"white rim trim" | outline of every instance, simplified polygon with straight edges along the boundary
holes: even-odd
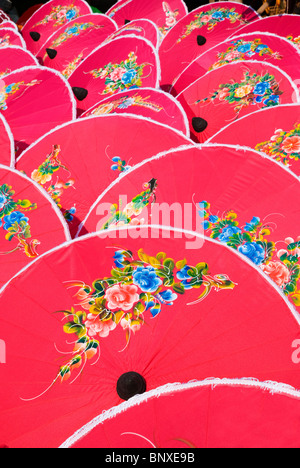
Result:
[[[272,395],[280,395],[296,399],[300,399],[300,391],[287,384],[270,381],[261,382],[254,378],[244,378],[240,379],[224,378],[208,378],[202,381],[193,381],[186,383],[170,383],[147,392],[141,395],[137,395],[117,406],[113,407],[92,419],[92,420],[82,427],[66,440],[59,448],[63,449],[70,448],[77,442],[88,434],[99,425],[110,419],[114,418],[132,408],[147,402],[152,399],[167,395],[181,392],[192,389],[199,389],[204,387],[214,389],[218,387],[250,388],[270,393]]]

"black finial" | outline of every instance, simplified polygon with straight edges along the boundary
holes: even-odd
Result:
[[[40,33],[33,31],[32,31],[29,33],[32,39],[36,42],[38,42],[41,36]]]
[[[204,131],[207,127],[208,126],[208,122],[204,119],[199,117],[194,117],[192,120],[192,126],[195,131],[195,132],[199,133]]]
[[[197,44],[200,46],[206,45],[204,44],[208,41],[207,40],[204,36],[200,35],[197,35]]]
[[[118,379],[117,386],[117,392],[120,398],[126,401],[136,395],[146,393],[146,382],[144,378],[139,374],[135,372],[129,372],[124,374]]]
[[[50,59],[54,59],[57,55],[57,51],[54,49],[47,48],[46,51],[46,52]]]
[[[72,89],[76,98],[80,101],[82,101],[86,98],[88,94],[88,90],[84,89],[86,88],[76,87],[72,87]]]

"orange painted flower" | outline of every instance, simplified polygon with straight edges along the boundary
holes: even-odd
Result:
[[[285,152],[289,154],[294,153],[300,152],[300,137],[298,136],[293,136],[285,139],[282,144],[282,148]]]

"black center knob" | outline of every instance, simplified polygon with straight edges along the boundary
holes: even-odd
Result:
[[[208,126],[208,122],[204,119],[199,117],[194,117],[192,120],[192,126],[195,131],[195,132],[200,133],[204,131],[207,127]]]
[[[118,380],[117,385],[117,392],[120,398],[124,400],[127,400],[138,394],[142,394],[146,392],[146,382],[144,378],[139,374],[135,372],[124,373]]]
[[[202,46],[206,44],[207,40],[204,36],[200,35],[197,35],[197,44],[200,46]]]

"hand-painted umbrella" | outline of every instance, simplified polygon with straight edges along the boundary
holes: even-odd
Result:
[[[229,64],[219,69],[213,70],[194,82],[179,94],[177,98],[186,112],[190,125],[191,136],[195,141],[204,142],[222,128],[232,122],[244,116],[257,110],[300,101],[299,91],[296,85],[284,71],[266,62],[249,61],[246,63],[240,62]]]
[[[262,381],[273,380],[299,388],[300,378],[297,365],[292,359],[292,345],[299,336],[299,319],[282,296],[267,279],[238,253],[212,240],[204,240],[195,234],[172,229],[146,226],[139,229],[133,227],[100,235],[88,235],[45,254],[14,278],[1,292],[1,336],[6,345],[6,365],[1,365],[0,409],[1,419],[7,422],[0,426],[0,444],[12,447],[57,447],[77,430],[96,416],[129,398],[169,383],[204,379],[212,376],[242,379],[245,375]]]
[[[0,276],[0,287],[6,283],[20,270],[26,266],[36,258],[54,247],[70,239],[68,228],[64,219],[52,200],[41,189],[39,185],[14,169],[0,165]]]
[[[13,29],[9,28],[3,28],[0,28],[0,48],[15,45],[23,48],[26,49],[26,45],[24,40],[19,32]]]
[[[68,78],[70,75],[83,60],[113,32],[117,30],[117,25],[107,16],[99,14],[90,14],[81,16],[60,28],[45,42],[43,46],[36,55],[44,65],[57,70],[61,72],[65,78]]]
[[[300,391],[287,385],[276,382],[260,382],[253,379],[225,379],[212,378],[202,381],[197,381],[185,384],[170,384],[146,393],[100,414],[85,426],[81,428],[64,443],[60,448],[142,448],[146,449],[177,448],[182,451],[179,455],[182,461],[195,461],[196,453],[183,452],[183,449],[200,448],[299,448]]]
[[[39,66],[39,64],[35,57],[28,51],[22,47],[16,46],[10,46],[6,47],[0,48],[0,79],[1,79],[8,74],[18,69],[25,67],[35,66]]]
[[[130,35],[121,36],[106,44],[98,47],[82,62],[71,75],[68,80],[74,91],[77,102],[77,110],[79,115],[84,111],[88,109],[105,97],[116,94],[121,91],[126,91],[130,89],[136,89],[140,87],[148,87],[157,88],[159,83],[160,73],[159,61],[157,52],[153,45],[147,40],[138,36]]]
[[[0,164],[12,167],[14,167],[15,163],[15,154],[14,139],[10,128],[6,120],[0,112],[0,156],[1,154],[0,160]]]
[[[263,18],[253,23],[254,24],[247,25],[239,29],[238,34],[245,34],[253,32],[266,32],[273,33],[288,39],[292,42],[298,47],[300,47],[300,17],[297,15],[292,15],[286,14],[284,15],[277,15]]]
[[[36,10],[24,25],[22,29],[22,34],[26,43],[27,47],[32,53],[36,53],[41,47],[46,40],[62,26],[67,24],[79,16],[92,13],[92,11],[88,3],[83,0],[52,0],[41,6],[37,11]]]
[[[81,115],[81,117],[86,117],[92,115],[100,115],[114,113],[130,113],[143,116],[164,124],[183,133],[189,137],[190,134],[188,121],[185,113],[179,102],[170,95],[160,90],[152,88],[139,88],[138,90],[134,89],[122,92],[115,96],[105,98]]]
[[[25,151],[17,162],[17,169],[24,172],[42,185],[45,189],[57,202],[69,223],[71,234],[75,236],[79,225],[87,215],[90,208],[99,195],[121,174],[133,166],[161,151],[189,144],[190,140],[181,133],[167,126],[142,117],[125,114],[106,115],[89,117],[65,124],[44,136]]]
[[[271,158],[287,167],[299,177],[300,175],[300,104],[291,104],[259,111],[240,119],[224,128],[210,139],[208,143],[233,144],[247,146],[261,152],[266,154]]]
[[[10,21],[10,17],[7,15],[6,14],[3,10],[0,9],[0,23],[4,22],[5,21]]]
[[[159,49],[159,53],[162,71],[161,86],[167,90],[173,82],[187,66],[191,62],[206,51],[225,40],[239,29],[240,26],[256,20],[259,16],[251,7],[235,2],[229,2],[225,1],[202,6],[192,11],[180,20],[165,37]]]
[[[121,35],[123,36],[127,34],[133,34],[137,36],[141,36],[148,40],[152,43],[155,48],[158,48],[160,43],[160,37],[158,28],[156,24],[152,21],[148,19],[137,19],[127,23],[121,27],[107,39],[112,40]]]
[[[159,224],[201,232],[234,250],[238,251],[265,272],[294,305],[300,306],[300,230],[297,221],[299,214],[300,182],[297,176],[264,154],[250,149],[236,146],[214,145],[200,147],[195,145],[161,153],[137,165],[117,180],[96,200],[82,226],[90,232],[126,225]]]
[[[190,64],[185,69],[173,84],[171,92],[175,95],[181,92],[193,82],[203,76],[208,72],[224,66],[225,65],[242,61],[254,60],[263,62],[267,62],[278,67],[284,71],[294,80],[300,80],[300,51],[288,40],[277,35],[266,33],[250,33],[234,37],[214,47],[200,56]]]
[[[0,22],[0,29],[5,28],[14,29],[12,30],[18,31],[18,27],[17,24],[12,21],[8,20],[6,21]]]
[[[40,137],[45,133],[56,126],[72,119],[76,118],[75,100],[71,89],[67,81],[57,72],[44,67],[33,66],[19,69],[7,75],[1,80],[0,97],[0,109],[8,123],[14,136],[16,151],[18,155],[29,145]]]
[[[187,7],[183,0],[170,0],[164,1],[150,0],[146,2],[142,2],[139,0],[124,0],[126,1],[119,2],[112,6],[106,13],[110,17],[114,19],[120,27],[133,20],[146,18],[151,20],[158,26],[161,38],[162,39],[176,24],[179,20],[187,15],[188,11]]]

